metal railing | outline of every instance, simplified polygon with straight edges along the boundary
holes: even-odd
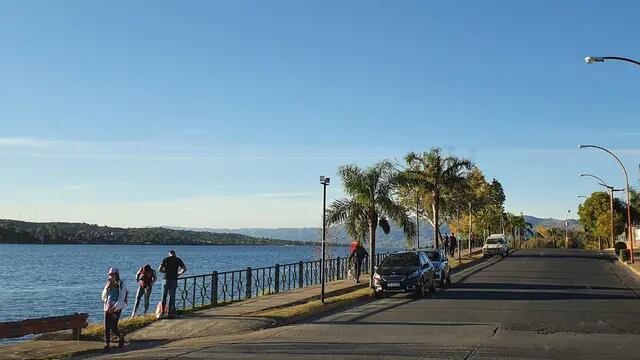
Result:
[[[179,278],[177,292],[176,306],[184,310],[204,306],[244,300],[255,297],[277,293],[305,287],[320,284],[320,278],[321,260],[310,261],[285,264],[276,264],[275,266],[222,272],[215,271],[210,274],[187,276]],[[325,259],[326,282],[346,279],[350,267],[346,258]],[[389,253],[378,253],[376,257],[375,265],[379,264]],[[363,273],[369,273],[368,261],[364,260],[363,265]]]

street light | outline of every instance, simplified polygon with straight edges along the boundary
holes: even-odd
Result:
[[[325,242],[326,232],[326,189],[330,182],[330,177],[320,176],[320,182],[323,186],[323,205],[322,216],[323,220],[321,249],[322,248],[320,276],[321,278],[321,302],[324,303],[325,301],[325,256],[326,246]]]
[[[582,195],[578,195],[577,198],[583,198],[588,199],[588,196]]]
[[[605,62],[605,60],[614,60],[623,61],[631,63],[638,65],[640,65],[640,62],[632,59],[622,57],[610,56],[601,57],[595,56],[589,56],[585,57],[585,59],[586,64],[591,64],[596,63]]]
[[[599,181],[598,184],[608,189],[610,200],[610,230],[611,242],[612,246],[615,242],[614,225],[614,209],[613,205],[614,203],[613,192],[620,191],[624,191],[624,189],[614,189],[614,187],[608,185],[605,181],[598,177],[592,174],[582,174],[579,176],[583,177],[587,176],[595,179]],[[602,251],[602,245],[601,248]]]
[[[419,225],[420,227],[419,220],[419,209],[420,197],[418,192],[416,192],[416,250],[420,250],[420,240]]]
[[[578,149],[589,148],[594,148],[599,149],[606,152],[610,155],[619,163],[623,170],[625,177],[626,181],[627,203],[627,234],[628,240],[630,247],[630,259],[631,263],[634,263],[634,248],[632,232],[631,215],[630,192],[628,174],[623,164],[620,160],[614,153],[607,149],[603,147],[595,145],[578,145]]]

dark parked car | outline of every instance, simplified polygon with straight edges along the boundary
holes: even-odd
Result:
[[[423,251],[427,256],[432,263],[435,268],[435,278],[439,285],[443,287],[451,284],[451,280],[450,267],[448,263],[448,259],[443,250],[437,250],[427,250]]]
[[[417,296],[422,297],[429,291],[435,291],[435,268],[424,252],[416,251],[405,251],[389,254],[376,269],[374,276],[374,289],[377,295],[381,295],[386,292],[414,292]]]

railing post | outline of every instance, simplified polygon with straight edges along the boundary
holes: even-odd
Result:
[[[211,297],[211,302],[214,306],[218,304],[218,274],[215,270],[212,274],[212,278]]]
[[[183,289],[181,292],[181,296],[183,305],[182,307],[183,311],[186,310],[186,296],[184,295],[188,295],[187,282],[186,278],[184,278],[183,285]],[[184,292],[187,292],[187,294],[184,294]]]
[[[192,302],[192,308],[196,308],[196,287],[197,277],[194,277],[193,280],[193,285]]]
[[[298,287],[301,288],[304,286],[303,280],[304,275],[303,266],[303,261],[300,261],[298,265]]]
[[[340,257],[337,257],[336,260],[336,280],[340,280],[341,278],[341,261]]]
[[[280,284],[280,268],[279,264],[277,264],[275,265],[274,284],[274,293],[278,293],[279,292]]]
[[[248,267],[246,271],[246,284],[245,295],[245,299],[250,299],[252,295],[252,271],[251,267]]]

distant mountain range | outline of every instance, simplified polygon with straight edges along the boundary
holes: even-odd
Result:
[[[27,244],[31,243],[48,244],[172,244],[195,245],[317,245],[313,243],[260,237],[258,238],[237,233],[224,233],[205,231],[193,231],[172,229],[159,227],[147,228],[124,228],[94,225],[83,223],[73,223],[57,222],[39,223],[0,219],[0,243],[22,243]]]
[[[547,228],[554,228],[552,227],[565,228],[565,220],[563,220],[552,218],[539,218],[532,216],[525,215],[525,220],[532,225],[534,229],[539,225],[541,225]],[[572,230],[575,229],[581,229],[582,227],[578,220],[574,219],[568,219],[568,228]]]
[[[203,231],[215,233],[234,233],[259,238],[278,239],[292,241],[311,241],[315,242],[321,240],[321,229],[312,227],[294,228],[239,228],[235,229],[229,228],[224,229],[218,228],[192,228],[170,227],[173,229],[184,230]],[[392,247],[405,245],[405,237],[401,229],[392,225],[390,234],[385,234],[379,227],[376,233],[376,238],[380,246],[388,246]],[[533,216],[525,215],[525,220],[532,225],[534,229],[539,225],[549,228],[556,227],[564,228],[566,221],[552,218],[538,218]],[[352,241],[349,237],[343,227],[339,227],[333,231],[329,231],[327,237],[328,241],[345,244]],[[429,224],[425,222],[421,222],[420,227],[420,239],[430,244],[433,240],[433,227]],[[580,228],[579,222],[574,219],[570,219],[568,224],[570,229]],[[450,228],[446,224],[441,227],[441,232],[446,233],[450,233]]]
[[[321,228],[256,228],[224,229],[165,227],[145,228],[123,228],[93,225],[82,223],[66,223],[62,222],[38,223],[0,219],[0,243],[44,243],[67,244],[171,244],[256,245],[276,244],[281,245],[316,245],[321,239]],[[390,234],[386,234],[378,227],[377,234],[378,245],[382,247],[403,247],[407,244],[402,229],[392,226]],[[351,240],[342,225],[328,230],[326,240],[331,243],[348,244]],[[525,216],[526,221],[532,224],[534,228],[540,225],[548,228],[555,227],[565,228],[565,221],[551,218],[539,218],[531,216]],[[434,229],[424,220],[420,225],[420,237],[421,245],[432,243]],[[570,219],[568,224],[570,229],[580,228],[579,222]],[[442,233],[450,233],[448,226],[444,224],[441,228]]]

